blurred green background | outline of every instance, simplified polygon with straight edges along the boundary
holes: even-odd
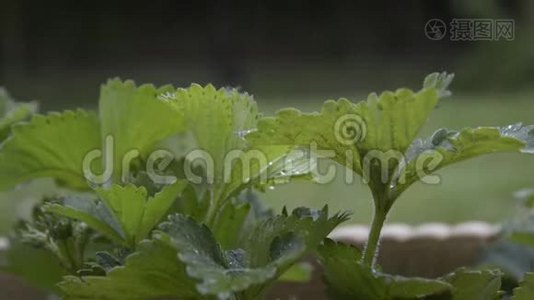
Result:
[[[39,100],[43,111],[82,107],[96,109],[100,83],[110,77],[133,78],[139,83],[186,85],[192,82],[237,86],[254,94],[262,111],[269,115],[282,107],[293,106],[308,112],[317,110],[325,99],[345,97],[355,101],[364,99],[369,92],[406,87],[418,89],[425,75],[434,71],[455,72],[456,79],[452,86],[453,96],[444,100],[433,114],[421,135],[426,136],[442,126],[457,129],[467,126],[506,125],[518,122],[534,124],[534,2],[528,0],[496,1],[337,1],[317,3],[312,1],[197,1],[193,3],[178,1],[127,2],[93,1],[60,1],[49,3],[27,0],[4,0],[0,12],[0,82],[19,100]],[[499,154],[462,163],[439,172],[441,183],[435,186],[417,184],[401,197],[389,221],[413,223],[440,221],[453,223],[469,220],[500,221],[507,217],[516,205],[512,195],[518,189],[534,186],[534,158],[517,154]],[[370,194],[359,180],[349,187],[340,179],[325,185],[301,182],[294,182],[269,191],[261,197],[272,207],[307,205],[317,207],[327,204],[334,210],[353,210],[353,222],[368,222],[371,210]],[[513,41],[450,41],[450,29],[442,40],[431,40],[425,34],[425,23],[434,18],[442,19],[448,27],[453,18],[512,19],[516,23]],[[26,213],[33,197],[21,191],[0,195],[0,231],[5,232],[15,218]],[[45,180],[35,184],[35,192],[52,189]]]

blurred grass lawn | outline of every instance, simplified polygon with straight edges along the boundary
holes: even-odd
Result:
[[[527,187],[534,187],[534,156],[515,154],[498,154],[479,158],[452,166],[438,172],[441,177],[441,183],[437,185],[416,184],[401,196],[393,210],[389,222],[417,223],[437,221],[454,223],[469,220],[483,220],[497,223],[510,215],[516,204],[512,196],[515,191]],[[468,126],[498,125],[502,126],[521,121],[526,124],[534,124],[534,94],[520,94],[518,95],[494,95],[486,97],[479,95],[456,95],[442,101],[439,108],[433,112],[421,135],[425,138],[435,130],[442,127],[457,129]],[[289,207],[303,206],[320,207],[327,203],[332,211],[350,210],[354,213],[352,221],[367,223],[370,219],[372,210],[370,193],[357,176],[352,186],[346,185],[341,177],[331,183],[322,185],[306,182],[293,182],[268,191],[262,196],[267,204],[278,209],[285,205]],[[257,97],[260,108],[267,116],[280,108],[292,105],[306,112],[318,111],[324,99],[317,96],[305,97],[301,95],[297,97],[277,98],[272,96],[268,99]],[[17,191],[8,198],[0,193],[0,232],[5,232],[17,216],[11,203],[23,201],[29,192]],[[28,211],[28,200],[18,212]],[[352,97],[348,94],[351,99],[363,99],[363,97]],[[35,190],[43,190],[42,185]]]

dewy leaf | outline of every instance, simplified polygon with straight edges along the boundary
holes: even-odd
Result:
[[[319,150],[334,150],[335,154],[334,160],[341,164],[350,168],[358,174],[362,174],[361,158],[372,151],[385,151],[393,150],[403,153],[414,139],[431,111],[436,105],[440,96],[446,95],[446,88],[452,79],[450,75],[443,74],[439,75],[431,74],[425,81],[425,87],[417,93],[407,89],[400,89],[394,92],[384,92],[379,96],[375,94],[370,94],[367,100],[355,104],[346,99],[341,99],[337,101],[329,100],[323,106],[320,113],[305,114],[295,109],[286,109],[278,112],[276,116],[261,119],[258,124],[258,131],[250,133],[246,138],[254,145],[269,145],[273,144],[297,146],[309,146],[315,143]]]
[[[203,178],[205,182],[214,186],[216,198],[221,196],[224,183],[225,158],[231,150],[239,151],[245,149],[245,142],[241,136],[241,133],[255,128],[258,115],[256,102],[247,93],[240,93],[236,90],[216,89],[211,85],[204,87],[195,84],[186,89],[178,89],[174,97],[170,102],[176,110],[182,112],[187,125],[187,129],[192,135],[196,143],[196,149],[204,151],[213,163],[212,170],[204,170]]]
[[[295,109],[285,109],[278,112],[275,117],[264,117],[259,122],[257,131],[249,133],[246,138],[253,146],[276,145],[301,147],[310,147],[310,144],[315,143],[319,149],[335,150],[335,156],[334,160],[343,165],[346,165],[346,157],[347,153],[357,159],[354,165],[348,166],[357,171],[361,170],[358,163],[359,157],[353,144],[347,145],[339,142],[334,131],[334,126],[337,120],[346,115],[353,115],[355,110],[355,105],[344,99],[335,102],[333,101],[327,101],[324,105],[320,114],[305,114]]]
[[[369,267],[362,265],[359,261],[361,254],[356,248],[331,241],[327,239],[319,249],[320,256],[324,269],[324,278],[328,287],[327,292],[334,299],[344,300],[355,299],[381,300],[392,299],[420,299],[427,296],[440,295],[449,292],[452,287],[444,281],[419,278],[408,278],[400,276],[394,276],[373,271]]]
[[[264,189],[268,186],[280,185],[286,183],[295,178],[312,177],[312,173],[316,166],[316,162],[310,159],[310,153],[304,149],[292,149],[286,146],[270,145],[268,146],[258,146],[255,148],[249,148],[241,155],[236,163],[232,164],[231,171],[230,180],[226,182],[222,198],[226,198],[237,194],[247,187],[253,186],[258,189]]]
[[[133,246],[142,239],[146,238],[149,233],[159,222],[164,216],[185,187],[186,183],[182,181],[178,181],[175,183],[165,187],[158,193],[151,197],[148,196],[147,190],[143,187],[138,187],[130,184],[123,186],[115,185],[107,189],[103,188],[96,190],[101,199],[112,212],[121,225],[126,237],[126,241],[128,245]]]
[[[328,207],[326,206],[321,210],[313,210],[302,207],[294,209],[290,215],[285,209],[281,215],[276,215],[259,222],[244,240],[243,248],[248,255],[248,262],[251,267],[258,267],[268,264],[276,266],[276,277],[280,277],[292,266],[303,257],[316,249],[323,239],[339,224],[348,219],[348,214],[344,213],[339,213],[328,218]],[[262,292],[265,286],[247,291],[247,295],[255,296]]]
[[[243,137],[248,133],[255,130],[258,117],[257,105],[251,96],[246,93],[241,93],[234,89],[215,89],[211,84],[204,87],[195,84],[186,89],[178,89],[169,102],[175,109],[183,114],[189,136],[194,140],[193,150],[185,156],[186,165],[200,166],[201,171],[200,178],[203,184],[207,184],[210,189],[210,210],[206,218],[211,226],[216,213],[230,197],[235,196],[247,186],[258,185],[275,184],[294,176],[302,176],[310,171],[304,164],[308,158],[304,156],[287,158],[288,162],[284,164],[292,147],[273,145],[264,145],[260,147],[250,147]],[[163,142],[173,154],[179,152],[177,144]]]
[[[213,182],[222,183],[223,177],[224,157],[229,151],[244,148],[244,142],[240,137],[238,132],[253,129],[257,118],[257,107],[251,96],[239,93],[235,90],[220,89],[218,90],[211,85],[204,87],[197,85],[193,85],[189,88],[185,89],[178,89],[175,95],[175,99],[171,100],[176,110],[182,112],[189,130],[193,135],[196,142],[196,147],[205,151],[211,156],[214,162],[214,175]]]
[[[184,127],[183,112],[172,109],[167,100],[162,97],[168,93],[175,93],[171,85],[157,88],[152,85],[142,85],[137,87],[134,82],[129,80],[123,82],[118,79],[110,79],[101,89],[99,108],[99,114],[102,129],[101,136],[103,142],[108,137],[112,137],[114,146],[113,167],[114,182],[118,183],[117,179],[120,178],[124,159],[128,157],[127,153],[131,151],[138,151],[137,154],[144,158],[156,143],[166,138],[183,131]]]
[[[230,299],[233,293],[241,291],[253,285],[260,284],[270,279],[275,275],[276,269],[271,266],[255,269],[244,266],[239,256],[245,255],[239,251],[224,253],[215,239],[207,227],[197,223],[191,218],[177,214],[170,217],[168,222],[162,224],[160,228],[164,233],[159,233],[158,238],[172,245],[178,249],[180,260],[188,266],[187,271],[188,275],[201,281],[197,286],[198,291],[204,295],[217,295],[219,299]]]
[[[526,273],[524,279],[520,282],[519,287],[515,288],[513,292],[513,296],[512,299],[515,300],[529,300],[534,299],[534,273]]]
[[[236,294],[241,295],[242,299],[256,299],[262,295],[267,287],[286,271],[304,255],[316,247],[319,242],[338,224],[345,219],[346,215],[337,215],[328,219],[326,208],[320,211],[312,211],[308,209],[297,209],[290,215],[286,213],[279,216],[275,216],[258,223],[255,228],[239,247],[232,249],[223,249],[207,227],[199,224],[191,218],[178,214],[170,217],[169,221],[160,225],[161,232],[156,234],[157,238],[175,246],[178,250],[180,259],[188,266],[187,270],[189,275],[199,280],[198,290],[203,294],[216,295],[221,298],[226,299]]]
[[[411,146],[406,153],[407,165],[398,170],[397,175],[399,179],[398,185],[395,188],[397,193],[401,192],[414,182],[435,171],[446,166],[471,158],[487,154],[499,152],[513,152],[534,153],[534,125],[524,126],[520,123],[501,128],[495,127],[466,128],[459,131],[454,131],[445,129],[441,129],[434,133],[431,138],[424,141],[416,140]]]
[[[476,299],[498,299],[500,293],[502,273],[498,270],[491,270],[473,271],[462,268],[449,275],[448,275],[441,279],[450,283],[453,287],[452,300]]]
[[[84,189],[88,188],[82,168],[85,155],[89,152],[100,147],[99,127],[96,115],[80,110],[76,111],[67,111],[61,114],[51,113],[45,116],[36,114],[29,123],[16,124],[12,128],[12,135],[1,144],[0,151],[0,189],[5,189],[13,187],[18,184],[38,177],[53,177],[65,185],[75,188]]]
[[[271,217],[259,223],[254,230],[249,233],[249,237],[245,239],[244,250],[250,254],[250,264],[253,266],[260,266],[266,264],[271,257],[271,253],[273,242],[281,237],[290,234],[294,234],[302,237],[305,249],[313,249],[339,224],[348,219],[348,214],[343,213],[328,217],[328,207],[326,206],[321,210],[317,211],[306,208],[296,208],[290,215],[284,210],[282,214]],[[286,268],[285,263],[282,267]]]
[[[196,292],[194,282],[186,275],[185,265],[176,259],[176,249],[158,241],[144,240],[138,246],[136,252],[127,257],[124,266],[115,267],[104,276],[87,276],[80,278],[68,275],[59,285],[68,300],[84,299],[99,300],[124,300],[169,299],[206,299]]]

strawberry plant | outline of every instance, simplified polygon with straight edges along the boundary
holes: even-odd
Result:
[[[102,88],[98,114],[81,110],[35,116],[28,122],[14,125],[0,152],[0,186],[6,189],[39,177],[54,177],[61,187],[77,191],[66,196],[47,198],[35,210],[33,220],[20,223],[16,229],[19,240],[45,249],[54,254],[66,273],[59,286],[66,299],[144,299],[167,298],[192,299],[260,299],[272,284],[304,256],[312,252],[334,227],[346,219],[348,214],[340,213],[329,217],[327,208],[317,211],[301,208],[276,214],[263,208],[254,196],[245,197],[251,188],[259,189],[286,181],[292,177],[306,177],[308,167],[305,160],[293,159],[290,147],[270,146],[251,149],[241,134],[255,127],[259,116],[252,96],[233,90],[194,85],[185,89],[175,89],[169,86],[157,88],[150,85],[136,86],[130,81],[111,80]],[[232,168],[225,173],[225,156],[233,150],[233,160],[228,160]],[[244,159],[261,151],[263,160]],[[283,167],[282,161],[292,160],[292,168]],[[194,164],[198,157],[206,157],[206,161]],[[190,174],[184,174],[184,165],[189,165]],[[172,161],[167,161],[163,154],[172,154]],[[247,170],[240,163],[240,157],[248,164]],[[160,98],[172,92],[172,99]],[[202,153],[187,150],[202,149]],[[165,168],[157,169],[164,162]]]
[[[447,95],[452,75],[434,73],[426,78],[420,92],[407,89],[370,95],[366,101],[354,103],[346,99],[326,102],[320,113],[306,114],[294,109],[283,109],[274,117],[262,117],[251,95],[232,89],[193,85],[187,88],[137,86],[131,81],[109,80],[101,89],[98,112],[80,110],[35,115],[28,121],[24,121],[32,111],[7,115],[0,127],[5,134],[0,149],[0,189],[9,190],[43,177],[56,179],[58,192],[45,198],[35,207],[32,219],[17,224],[13,241],[32,245],[53,256],[64,272],[57,285],[64,299],[263,299],[274,284],[297,274],[301,259],[317,253],[322,263],[329,294],[333,299],[494,299],[501,294],[501,273],[495,270],[475,271],[464,269],[438,279],[409,278],[382,273],[376,263],[381,229],[395,202],[408,187],[419,180],[432,184],[436,179],[432,173],[448,165],[484,154],[509,151],[534,153],[534,126],[522,126],[466,128],[459,131],[440,129],[427,140],[417,140],[416,136],[432,109]],[[331,152],[328,157],[364,178],[373,193],[375,212],[367,244],[363,251],[326,239],[333,229],[348,218],[346,211],[330,215],[327,207],[317,210],[302,207],[276,213],[264,207],[256,195],[272,186],[294,180],[321,180],[316,163],[326,150]],[[533,277],[528,274],[516,293],[516,300],[532,296]]]
[[[319,113],[306,114],[294,109],[283,109],[275,116],[262,119],[258,124],[258,130],[246,137],[254,145],[285,145],[302,146],[314,143],[318,149],[331,150],[330,158],[364,178],[373,196],[374,214],[366,246],[361,254],[357,249],[345,249],[347,246],[326,243],[320,247],[320,255],[325,267],[329,293],[336,299],[382,299],[417,298],[452,292],[453,299],[492,299],[498,296],[500,285],[495,281],[500,281],[500,274],[479,272],[467,273],[462,270],[447,277],[437,280],[399,278],[380,273],[376,266],[380,232],[389,212],[402,193],[414,183],[420,180],[427,183],[436,183],[432,173],[446,166],[485,154],[500,152],[511,152],[534,153],[534,125],[524,126],[519,123],[504,127],[490,127],[468,128],[457,131],[439,128],[429,139],[416,139],[418,133],[430,113],[442,98],[449,95],[448,87],[454,77],[445,73],[433,73],[425,78],[422,89],[416,92],[406,89],[399,89],[393,92],[387,91],[379,95],[371,93],[366,101],[354,103],[346,99],[326,101]],[[470,296],[457,296],[456,292],[464,295],[461,287],[456,286],[457,278],[460,284],[466,284],[464,277],[474,277],[473,285],[480,284],[480,291],[476,289]]]

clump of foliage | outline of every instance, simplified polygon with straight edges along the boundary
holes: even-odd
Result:
[[[38,177],[54,177],[61,186],[78,192],[70,195],[46,200],[37,207],[33,219],[17,226],[18,240],[46,249],[54,255],[65,271],[65,276],[58,286],[66,299],[154,299],[159,298],[196,299],[260,299],[270,286],[304,256],[314,251],[335,226],[347,219],[346,212],[330,216],[326,207],[318,211],[301,208],[276,214],[264,208],[250,193],[250,189],[284,182],[290,178],[306,176],[306,166],[295,161],[292,169],[280,170],[280,162],[292,149],[275,145],[260,148],[269,160],[251,164],[249,172],[244,172],[237,162],[227,181],[223,175],[223,159],[228,151],[237,149],[244,156],[250,148],[239,133],[255,127],[259,117],[255,101],[247,94],[232,90],[196,85],[183,89],[145,85],[138,87],[131,81],[110,80],[102,89],[98,114],[81,110],[35,116],[28,122],[14,125],[0,152],[0,187],[7,189]],[[176,153],[175,160],[161,175],[175,175],[171,184],[155,183],[143,167],[152,151],[163,148]],[[113,172],[106,181],[99,184],[87,180],[87,170],[82,168],[85,156],[92,151],[105,148],[108,135],[114,138],[114,154],[91,166],[95,174],[105,171],[104,163],[112,163]],[[194,169],[203,180],[195,183],[187,181],[179,166],[187,163],[184,148],[204,149],[214,160],[214,170],[198,166]],[[130,163],[131,172],[124,176],[123,158],[132,150],[139,154]],[[171,92],[173,98],[159,99]],[[261,175],[266,177],[266,181],[255,180]]]
[[[7,190],[40,177],[52,177],[68,193],[45,199],[36,207],[33,219],[17,224],[15,240],[45,249],[57,259],[65,275],[58,284],[64,299],[262,299],[275,282],[287,279],[304,256],[319,253],[329,294],[334,299],[418,299],[428,297],[439,299],[494,299],[501,293],[501,273],[493,270],[475,271],[463,269],[439,279],[408,278],[382,273],[376,263],[380,231],[394,203],[411,184],[445,166],[487,153],[509,151],[534,152],[534,127],[517,124],[502,128],[492,127],[469,128],[458,131],[442,129],[426,140],[416,140],[416,136],[431,111],[448,92],[452,75],[434,73],[426,78],[422,89],[416,92],[406,89],[370,95],[366,101],[354,103],[346,99],[326,101],[320,113],[308,114],[286,108],[273,117],[261,117],[251,95],[235,90],[193,85],[187,88],[137,86],[131,81],[110,80],[102,86],[98,113],[81,110],[36,115],[29,121],[12,125],[0,149],[0,189]],[[293,179],[313,180],[315,164],[306,155],[322,149],[335,150],[333,160],[366,179],[374,197],[375,213],[367,245],[363,251],[326,239],[327,235],[349,217],[345,211],[329,216],[327,207],[320,210],[303,208],[275,213],[264,208],[255,193]],[[515,298],[532,296],[533,276],[527,274]],[[339,119],[353,117],[366,126],[340,128]],[[195,163],[198,157],[189,155],[199,149],[210,158],[206,163]],[[163,150],[174,155],[172,161],[159,157],[155,165],[153,154]],[[338,129],[345,135],[357,135],[357,139],[340,139]],[[237,159],[228,166],[227,156],[230,151]],[[194,170],[194,181],[185,169]],[[259,152],[264,159],[254,159]]]
[[[453,299],[493,299],[499,292],[500,285],[494,282],[501,279],[498,273],[470,272],[468,276],[463,270],[438,280],[395,278],[380,273],[376,265],[380,232],[389,212],[402,193],[412,184],[446,166],[481,155],[498,152],[513,152],[534,153],[534,125],[524,126],[520,123],[504,127],[490,127],[468,128],[457,131],[439,128],[430,138],[423,140],[416,139],[419,130],[441,98],[450,94],[447,88],[453,79],[453,75],[435,73],[426,77],[422,89],[416,93],[404,88],[393,92],[387,91],[379,95],[371,93],[366,101],[355,103],[345,99],[326,101],[319,113],[307,114],[294,109],[281,110],[275,117],[265,118],[259,122],[257,131],[246,137],[255,145],[277,144],[299,146],[315,142],[319,149],[332,149],[336,151],[333,160],[360,175],[367,181],[374,200],[374,215],[367,243],[362,253],[355,249],[348,251],[344,245],[328,243],[320,247],[320,255],[326,271],[326,280],[329,285],[329,293],[336,299],[379,299],[416,298],[452,292]],[[340,143],[339,132],[332,130],[340,118],[349,115],[359,117],[343,132],[358,137],[351,143]],[[458,296],[454,293],[462,293],[460,285],[480,284],[480,290],[475,289],[473,297]],[[466,283],[465,277],[473,278],[473,283]],[[496,288],[487,288],[489,283]],[[480,297],[479,293],[490,293]]]

